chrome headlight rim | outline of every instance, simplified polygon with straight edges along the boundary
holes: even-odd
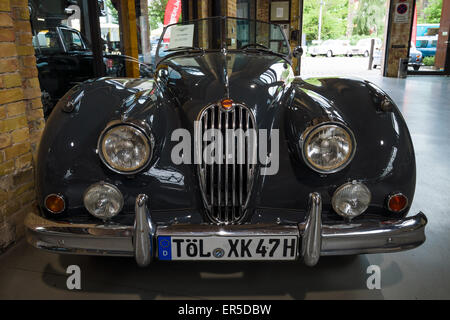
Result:
[[[340,122],[332,121],[326,121],[313,126],[307,128],[301,136],[300,141],[300,145],[302,158],[305,164],[311,169],[316,172],[323,174],[329,174],[336,173],[342,170],[348,166],[352,161],[354,157],[356,151],[357,143],[353,131],[349,127],[344,124]],[[346,131],[349,136],[352,147],[351,151],[345,162],[341,165],[337,167],[330,170],[326,170],[319,168],[315,166],[309,161],[305,151],[305,149],[309,140],[313,134],[327,126],[333,127],[338,127]]]
[[[140,124],[133,122],[125,122],[117,120],[109,123],[107,125],[102,131],[98,139],[97,144],[97,148],[98,154],[103,164],[109,169],[114,172],[124,175],[133,175],[138,173],[142,171],[147,168],[153,157],[154,146],[155,142],[152,134],[150,130],[144,123]],[[120,170],[112,166],[105,158],[103,153],[102,142],[106,134],[112,129],[119,126],[127,126],[131,127],[135,129],[145,137],[149,148],[149,153],[148,158],[141,167],[134,170],[126,171]]]
[[[105,221],[109,220],[113,218],[119,214],[122,210],[124,205],[125,200],[123,194],[117,186],[111,183],[110,183],[103,181],[99,181],[88,186],[84,192],[83,195],[83,205],[84,207],[92,216]],[[98,186],[103,187],[109,187],[111,188],[120,195],[120,204],[119,208],[115,214],[114,216],[108,217],[101,217],[91,212],[88,208],[86,204],[86,198],[88,194],[93,188],[98,187]]]

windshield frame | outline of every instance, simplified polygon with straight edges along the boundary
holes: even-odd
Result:
[[[279,24],[264,21],[255,19],[244,18],[240,18],[227,16],[212,16],[214,17],[209,17],[170,24],[164,27],[163,31],[158,41],[155,54],[155,68],[164,60],[182,53],[190,52],[191,49],[182,50],[170,52],[163,56],[159,56],[159,50],[165,33],[169,27],[176,25],[186,25],[200,21],[217,19],[222,24],[221,28],[223,28],[225,23],[227,19],[241,20],[252,21],[250,22],[260,23],[277,26],[280,30],[284,40],[287,44],[288,53],[286,54],[275,52],[270,50],[270,52],[264,52],[264,54],[268,54],[278,56],[284,59],[290,64],[292,63],[292,52],[289,41],[285,33]],[[224,50],[227,52],[243,52],[250,53],[244,49],[228,49],[225,41],[224,40],[225,34],[226,33],[222,32],[221,47],[220,49],[206,49],[202,48],[201,52],[218,52]],[[199,50],[195,50],[195,52],[200,52]]]

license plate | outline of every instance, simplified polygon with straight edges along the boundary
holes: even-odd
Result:
[[[298,236],[269,236],[241,237],[212,236],[204,237],[176,236],[159,236],[157,241],[158,243],[158,256],[159,260],[294,260],[297,258],[298,244]]]

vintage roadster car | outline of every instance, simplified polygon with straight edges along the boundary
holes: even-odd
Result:
[[[67,253],[134,257],[140,266],[146,266],[153,260],[302,260],[309,266],[315,265],[321,256],[391,252],[415,248],[424,242],[427,219],[423,213],[407,217],[415,191],[415,157],[410,135],[402,115],[390,97],[378,87],[367,81],[338,78],[295,78],[291,64],[292,56],[301,54],[301,47],[291,51],[285,35],[278,25],[244,19],[215,17],[166,26],[159,43],[154,79],[104,78],[87,81],[72,88],[59,102],[48,120],[39,148],[36,171],[38,208],[26,217],[27,239],[35,247],[59,253]]]

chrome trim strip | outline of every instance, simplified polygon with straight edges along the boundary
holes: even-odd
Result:
[[[137,264],[142,267],[148,266],[152,261],[155,254],[154,246],[154,242],[156,230],[156,225],[152,222],[149,210],[147,206],[148,196],[144,194],[139,194],[136,199],[135,206],[135,214],[136,212],[133,236],[133,240],[134,254]]]
[[[242,161],[240,161],[239,166],[239,205],[242,206],[244,205],[243,196],[243,166]],[[243,113],[243,109],[241,108],[239,108],[239,129],[243,130],[243,124],[242,126],[243,120],[242,122]],[[241,142],[240,140],[242,146],[243,145],[245,144],[245,137],[240,136]],[[240,156],[245,158],[245,154]]]
[[[309,197],[308,209],[305,228],[303,233],[301,255],[303,257],[304,263],[308,266],[312,266],[316,265],[320,257],[321,252],[322,226],[321,220],[322,208],[322,200],[320,194],[315,192],[310,194]]]
[[[49,220],[45,219],[31,211],[25,218],[26,234],[27,241],[36,248],[58,253],[93,255],[124,256],[132,257],[134,254],[132,240],[133,226],[116,225],[111,223],[105,224],[74,224]]]
[[[322,225],[322,241],[321,256],[360,254],[379,253],[394,252],[412,249],[421,245],[426,240],[425,231],[425,227],[427,223],[427,217],[421,212],[413,216],[398,220],[354,222],[345,224],[327,225]]]

